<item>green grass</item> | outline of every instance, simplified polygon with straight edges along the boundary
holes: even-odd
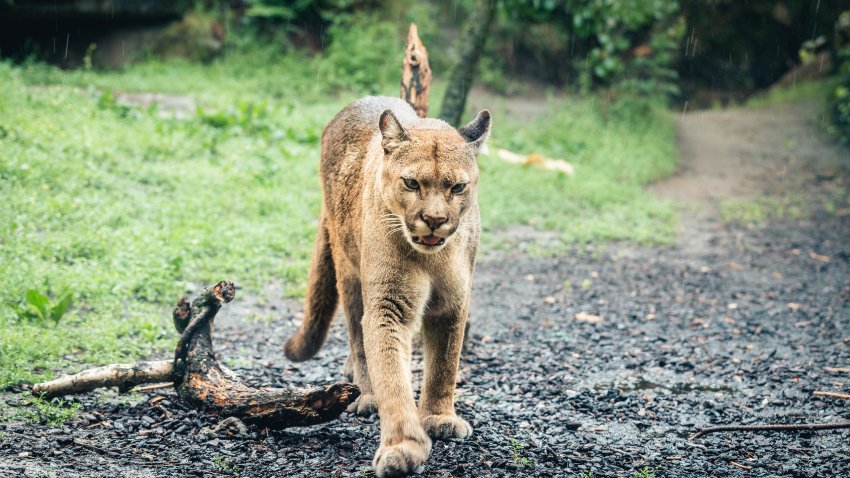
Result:
[[[763,196],[747,199],[730,199],[722,200],[719,204],[720,215],[723,222],[749,227],[761,225],[769,221],[787,218],[798,219],[806,217],[809,213],[806,197],[795,195],[789,195],[780,197],[773,197]]]
[[[540,229],[559,232],[564,245],[614,240],[628,240],[643,244],[667,243],[675,237],[679,219],[670,204],[656,198],[643,189],[646,184],[672,173],[676,163],[675,136],[670,114],[660,107],[647,102],[625,99],[613,104],[606,104],[592,98],[555,100],[549,112],[531,123],[522,123],[494,112],[493,145],[523,154],[538,153],[547,157],[567,160],[577,168],[574,176],[539,169],[533,166],[519,166],[501,161],[494,156],[481,158],[482,178],[479,188],[484,231],[497,231],[519,223]]]
[[[48,400],[38,396],[34,396],[23,392],[14,406],[8,406],[0,401],[0,421],[15,420],[22,420],[32,424],[43,425],[50,427],[59,427],[74,416],[81,407],[80,403],[71,403],[58,398]]]
[[[168,318],[171,305],[187,288],[231,278],[250,292],[277,281],[287,296],[302,296],[320,202],[317,174],[320,131],[342,106],[365,92],[397,95],[397,83],[377,78],[375,85],[360,75],[351,91],[344,88],[339,65],[328,65],[330,55],[307,59],[296,54],[272,55],[262,51],[248,56],[231,55],[209,65],[153,61],[110,72],[86,70],[64,71],[33,62],[20,66],[0,63],[0,276],[0,387],[49,378],[58,368],[73,371],[85,365],[131,360],[157,352],[167,354],[177,338]],[[568,160],[578,168],[575,177],[505,163],[493,157],[482,157],[480,196],[486,245],[512,224],[525,224],[559,233],[564,245],[611,240],[630,240],[642,243],[667,242],[675,235],[676,217],[672,207],[643,191],[642,186],[673,171],[675,160],[672,119],[662,108],[630,99],[611,104],[592,99],[553,100],[549,113],[528,124],[495,112],[492,146]],[[149,91],[192,95],[199,111],[183,119],[161,114],[157,109],[119,105],[114,92]],[[72,307],[57,320],[34,320],[26,302],[29,289],[44,294],[53,308],[70,291]],[[438,111],[443,84],[436,82],[432,110]]]
[[[760,109],[782,104],[808,102],[826,103],[829,93],[834,90],[838,83],[838,78],[834,76],[821,79],[800,81],[790,85],[775,87],[753,96],[747,100],[745,105],[747,108]]]

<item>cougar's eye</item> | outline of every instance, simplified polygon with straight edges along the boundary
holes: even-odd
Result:
[[[452,186],[451,191],[454,194],[458,194],[464,191],[467,185],[466,183],[459,183]]]
[[[406,187],[411,190],[418,190],[420,186],[418,182],[416,180],[408,178],[403,178]]]

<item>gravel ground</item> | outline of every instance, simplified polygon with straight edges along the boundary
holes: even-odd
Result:
[[[850,393],[850,376],[827,372],[826,367],[850,366],[850,218],[819,213],[804,221],[776,223],[761,229],[730,229],[714,238],[716,254],[698,257],[684,256],[679,248],[617,250],[573,256],[535,258],[517,252],[483,260],[475,276],[472,344],[462,363],[465,381],[459,386],[458,411],[473,424],[475,435],[466,442],[437,442],[422,476],[577,476],[591,470],[594,476],[630,476],[647,467],[658,471],[655,476],[850,476],[850,430],[800,433],[722,433],[688,442],[687,435],[696,427],[710,425],[850,420],[848,400],[813,396],[815,390]],[[282,431],[253,430],[244,437],[229,429],[208,433],[218,420],[185,409],[169,390],[119,397],[110,391],[68,398],[82,403],[80,416],[58,429],[12,422],[0,424],[0,476],[136,477],[207,476],[368,476],[379,433],[378,422],[346,414],[330,424]],[[339,319],[318,359],[297,366],[286,361],[280,347],[299,321],[300,302],[263,303],[247,294],[222,312],[216,333],[222,360],[254,384],[309,384],[339,380],[346,351],[344,327]],[[292,318],[273,322],[241,320],[247,310]],[[4,398],[14,403],[20,395],[6,391]]]

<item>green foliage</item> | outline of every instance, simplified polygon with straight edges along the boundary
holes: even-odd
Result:
[[[331,88],[346,89],[372,94],[378,93],[383,86],[398,80],[401,69],[401,62],[404,45],[399,32],[391,23],[382,21],[375,15],[356,14],[344,16],[332,24],[328,31],[332,42],[318,68],[318,77]]]
[[[679,0],[655,0],[643,2],[626,2],[583,0],[540,1],[534,0],[501,0],[502,12],[499,18],[498,32],[491,36],[491,55],[519,50],[536,59],[541,68],[541,76],[577,84],[584,93],[598,86],[614,86],[634,93],[672,95],[679,93],[676,87],[677,74],[674,68],[678,50],[684,34],[685,24],[680,14]],[[514,42],[517,46],[504,45],[504,41]],[[519,63],[522,59],[516,58],[514,62]]]
[[[833,90],[829,98],[832,119],[831,130],[844,144],[850,144],[850,9],[841,14],[837,23],[836,29],[843,43],[839,45],[837,55],[839,63],[839,69],[840,83]]]
[[[68,291],[59,296],[55,301],[51,301],[46,295],[34,289],[28,289],[26,292],[26,304],[22,315],[28,319],[34,321],[40,325],[44,325],[51,324],[55,327],[71,306],[73,299],[72,293]]]
[[[533,463],[528,457],[524,456],[524,452],[525,444],[514,439],[510,439],[511,446],[514,464],[515,464],[521,467],[528,467],[533,466]]]
[[[635,472],[633,475],[634,478],[655,478],[658,471],[657,468],[645,467],[640,470]]]
[[[238,467],[231,464],[227,457],[224,456],[217,452],[212,459],[212,463],[215,468],[220,472],[235,477],[239,477],[240,475]]]

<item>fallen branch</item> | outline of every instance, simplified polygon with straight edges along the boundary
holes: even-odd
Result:
[[[756,431],[779,431],[777,432],[791,431],[795,432],[800,431],[812,431],[842,429],[850,428],[850,421],[846,422],[828,423],[779,424],[767,425],[734,425],[711,427],[697,430],[693,435],[689,437],[689,440],[694,440],[707,434],[720,432],[739,431],[753,432]]]
[[[219,365],[213,351],[211,335],[215,316],[223,304],[234,299],[236,290],[233,282],[223,281],[213,286],[205,288],[191,304],[184,298],[180,299],[172,314],[176,329],[182,333],[173,360],[107,366],[89,370],[33,386],[33,393],[42,393],[51,396],[83,392],[102,387],[118,386],[120,391],[126,391],[139,384],[171,381],[181,399],[196,408],[225,417],[231,417],[270,428],[280,428],[316,424],[335,419],[361,394],[355,385],[347,383],[336,383],[323,388],[253,388],[239,381],[233,372]]]

